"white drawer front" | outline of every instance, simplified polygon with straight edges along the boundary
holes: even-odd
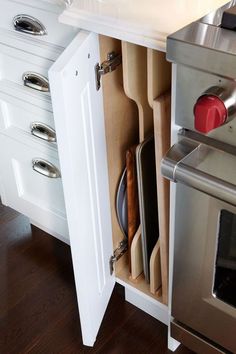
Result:
[[[41,41],[50,43],[65,47],[69,44],[78,31],[69,26],[64,25],[58,22],[58,17],[59,15],[57,6],[53,7],[53,5],[47,5],[47,3],[40,4],[39,0],[37,5],[35,2],[31,5],[29,1],[22,3],[9,0],[0,0],[1,11],[0,14],[0,27],[4,29],[19,33],[21,33],[23,37],[34,37],[36,41]],[[16,22],[16,28],[13,23],[14,18],[19,15],[25,15],[18,18]],[[39,30],[41,24],[43,29],[45,29],[46,34],[36,34],[39,33],[43,33],[43,31]]]
[[[54,178],[47,177],[47,172],[56,172],[59,168],[59,164],[56,152],[44,146],[34,144],[33,147],[18,142],[1,134],[0,137],[0,149],[5,152],[1,156],[1,179],[5,202],[11,207],[24,214],[39,224],[43,225],[47,229],[68,238],[68,234],[66,217],[62,184],[60,177]],[[45,160],[34,167],[40,171],[38,173],[32,168],[32,161],[35,159]],[[47,168],[45,161],[47,161],[55,167],[55,171]],[[51,175],[56,177],[56,173]],[[44,174],[39,173],[41,170]]]
[[[1,132],[10,136],[15,137],[19,130],[23,131],[27,133],[37,141],[45,141],[56,147],[56,145],[52,138],[53,136],[53,131],[55,131],[54,119],[53,118],[53,113],[51,112],[36,106],[28,102],[25,102],[15,97],[11,96],[0,90],[0,132]]]
[[[53,62],[53,61],[16,49],[9,47],[0,44],[0,79],[10,81],[20,85],[21,87],[26,86],[29,92],[39,92],[45,95],[49,95],[46,85],[47,85],[46,81],[48,80],[48,70]],[[23,77],[27,72],[27,76],[24,81]]]

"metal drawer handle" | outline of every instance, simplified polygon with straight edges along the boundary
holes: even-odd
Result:
[[[71,4],[72,6],[73,1],[74,0],[64,0],[64,3],[69,7]]]
[[[56,142],[56,133],[54,129],[47,125],[39,122],[35,122],[31,123],[31,134],[39,138],[49,142]]]
[[[47,35],[47,33],[46,29],[42,23],[37,19],[31,16],[23,14],[19,14],[13,18],[13,23],[15,30],[21,32],[33,35],[38,35],[40,36]]]
[[[61,176],[60,172],[57,167],[52,164],[44,159],[36,158],[32,160],[32,166],[33,170],[49,178],[60,178]]]
[[[49,80],[45,77],[37,73],[31,72],[25,72],[22,76],[22,81],[23,79],[24,86],[43,92],[49,92]]]

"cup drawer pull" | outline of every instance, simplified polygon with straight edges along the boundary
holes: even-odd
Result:
[[[56,133],[54,129],[47,125],[39,122],[34,122],[32,123],[31,124],[31,134],[34,136],[46,141],[51,142],[56,142]]]
[[[22,81],[23,79],[24,86],[43,92],[49,92],[49,82],[47,78],[37,73],[31,72],[25,72],[22,77]]]
[[[52,164],[44,159],[36,158],[32,160],[32,166],[33,170],[49,178],[60,178],[61,176],[60,172],[57,167]]]
[[[42,35],[47,35],[47,33],[46,29],[42,23],[37,19],[31,16],[23,14],[19,14],[13,18],[13,23],[15,30],[21,32],[33,35],[44,36]]]

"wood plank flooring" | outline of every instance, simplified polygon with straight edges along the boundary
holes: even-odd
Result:
[[[0,354],[76,354],[81,353],[118,354],[169,354],[167,347],[167,329],[164,325],[125,301],[122,286],[116,286],[109,305],[99,334],[94,348],[83,347],[77,306],[71,258],[69,247],[35,227],[31,227],[27,218],[0,204]],[[181,346],[175,354],[191,354],[192,352]]]

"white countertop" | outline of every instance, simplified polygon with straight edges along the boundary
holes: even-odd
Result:
[[[227,3],[227,0],[74,0],[73,4],[60,16],[60,21],[72,25],[88,30],[138,44],[155,49],[165,50],[166,40],[167,36],[188,24],[196,20]]]

